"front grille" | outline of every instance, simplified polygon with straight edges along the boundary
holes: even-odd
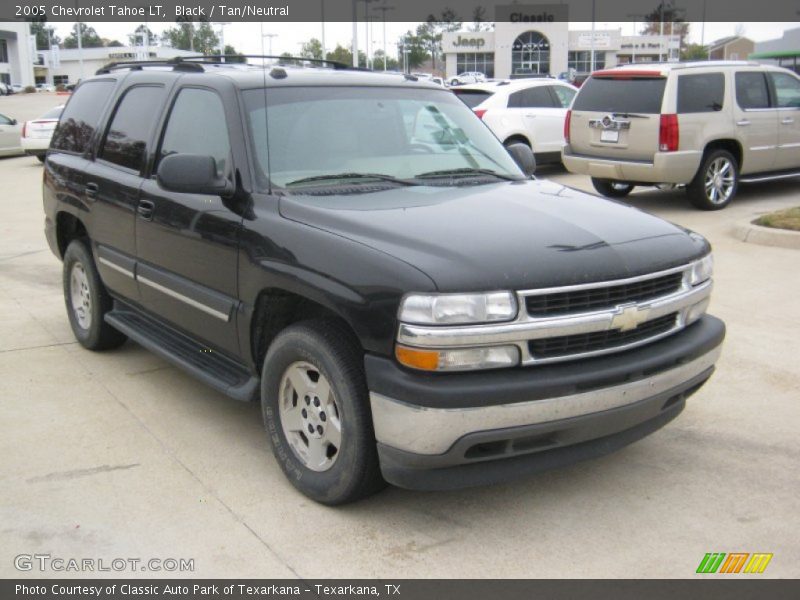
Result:
[[[651,279],[616,285],[527,296],[526,303],[528,314],[534,317],[543,317],[600,310],[631,302],[640,302],[677,292],[682,284],[683,273],[679,271]]]
[[[674,327],[678,313],[672,313],[644,323],[635,329],[626,331],[612,330],[533,340],[529,341],[529,351],[534,359],[556,358],[556,357],[579,354],[623,346],[648,339],[668,331]]]

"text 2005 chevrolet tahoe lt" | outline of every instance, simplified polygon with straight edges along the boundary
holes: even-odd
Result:
[[[711,376],[724,335],[724,323],[706,314],[712,283],[710,246],[702,237],[640,211],[529,177],[478,118],[450,92],[414,78],[329,68],[228,68],[198,60],[151,68],[108,67],[80,84],[65,109],[45,162],[44,189],[47,240],[64,265],[63,282],[69,320],[79,342],[91,350],[111,349],[130,338],[236,399],[261,401],[266,429],[277,459],[292,484],[314,500],[330,504],[354,501],[390,483],[407,488],[443,489],[489,483],[611,452],[651,433],[679,414],[688,398]],[[526,148],[517,148],[515,160],[527,165]]]

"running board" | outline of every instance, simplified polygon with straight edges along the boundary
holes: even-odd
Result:
[[[161,323],[139,312],[117,303],[116,308],[105,315],[105,321],[137,343],[155,354],[181,368],[215,389],[232,398],[242,401],[250,401],[258,398],[260,390],[260,379],[248,372],[244,366],[206,347],[185,335],[167,327]]]
[[[800,171],[793,171],[789,172],[777,172],[773,174],[767,174],[744,177],[740,177],[740,182],[745,183],[752,183],[776,180],[800,177]]]

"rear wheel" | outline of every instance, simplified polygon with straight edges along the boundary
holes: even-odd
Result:
[[[290,326],[274,339],[264,361],[261,392],[264,423],[276,457],[285,475],[300,492],[320,503],[332,505],[351,502],[375,493],[385,486],[380,472],[365,376],[363,370],[363,355],[347,328],[335,322],[319,320],[303,322]]]
[[[706,156],[694,179],[686,188],[687,197],[695,207],[704,210],[719,210],[726,207],[734,197],[738,188],[738,165],[736,160],[730,152],[721,149],[709,152]]]
[[[606,179],[592,178],[592,183],[597,192],[604,196],[612,198],[621,198],[626,196],[633,190],[635,186],[627,182]]]
[[[104,321],[105,314],[113,309],[113,301],[103,285],[93,259],[88,243],[85,239],[77,239],[70,242],[64,255],[63,266],[63,285],[65,300],[69,321],[75,337],[80,344],[89,350],[103,350],[115,348],[123,344],[128,338]]]

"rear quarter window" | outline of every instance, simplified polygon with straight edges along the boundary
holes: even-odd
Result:
[[[470,108],[474,108],[481,104],[493,95],[493,93],[479,90],[454,90],[454,94]]]
[[[581,87],[572,107],[574,111],[590,111],[597,112],[657,114],[661,112],[662,103],[666,79],[661,77],[646,78],[638,77],[627,79],[589,77]]]
[[[688,113],[698,113],[719,111],[723,108],[725,79],[723,73],[708,73],[700,74],[682,75],[678,77],[678,87],[677,112],[681,114]]]
[[[51,148],[69,152],[82,153],[87,150],[109,98],[113,92],[116,82],[112,80],[87,81],[76,89],[64,110],[51,142]]]

